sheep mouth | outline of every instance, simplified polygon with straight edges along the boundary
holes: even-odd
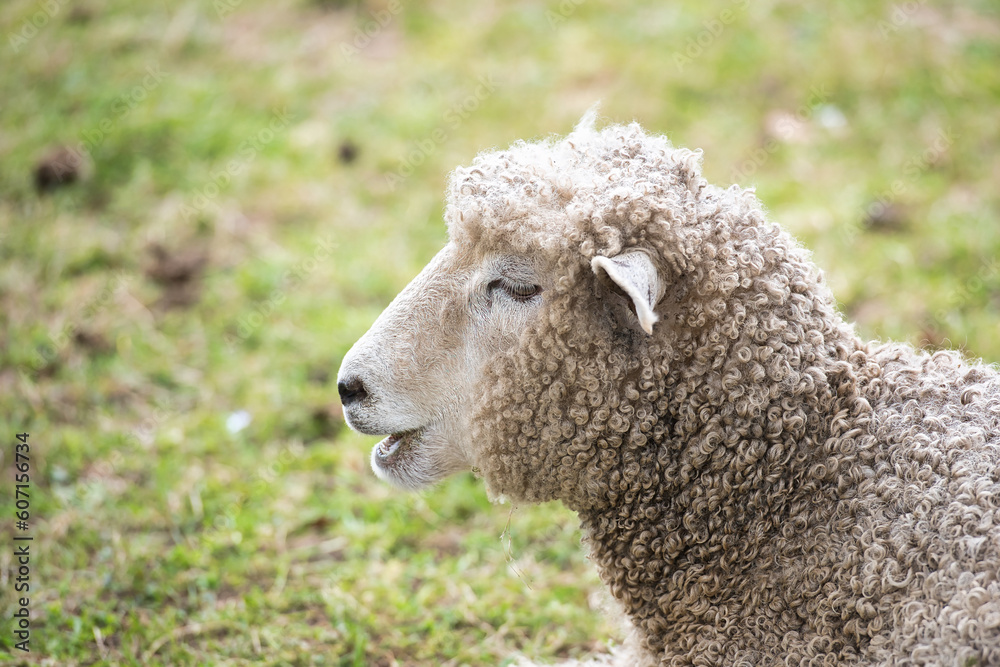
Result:
[[[377,444],[374,450],[375,458],[380,466],[386,467],[394,464],[401,458],[405,456],[406,452],[412,447],[422,434],[423,429],[418,429],[390,435]]]

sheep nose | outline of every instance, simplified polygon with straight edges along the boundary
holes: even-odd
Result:
[[[368,397],[368,392],[360,379],[356,378],[352,378],[347,381],[338,382],[338,391],[342,404],[345,406],[361,401]]]

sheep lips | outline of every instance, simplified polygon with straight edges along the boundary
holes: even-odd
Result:
[[[380,466],[386,468],[393,466],[400,458],[404,456],[406,451],[413,445],[415,440],[421,435],[423,429],[419,429],[390,435],[377,444],[375,448],[375,458]]]

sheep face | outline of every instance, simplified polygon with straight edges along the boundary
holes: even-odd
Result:
[[[476,457],[470,435],[470,417],[483,370],[498,355],[510,349],[532,320],[538,317],[548,285],[536,261],[508,252],[479,252],[479,247],[449,243],[396,298],[346,356],[337,379],[349,426],[362,433],[388,436],[372,449],[371,465],[378,478],[405,489],[417,489],[433,483],[450,474],[471,468]]]
[[[689,264],[686,248],[696,246],[697,201],[704,184],[698,173],[699,154],[671,148],[662,137],[647,141],[638,125],[597,136],[584,128],[556,144],[519,144],[510,150],[484,154],[452,175],[446,216],[451,241],[400,294],[344,358],[338,382],[348,424],[362,433],[389,436],[373,448],[371,464],[378,477],[404,489],[422,488],[458,471],[471,469],[484,477],[491,496],[531,502],[561,499],[574,508],[612,502],[606,483],[612,467],[622,464],[618,448],[626,433],[637,443],[662,435],[666,386],[652,377],[666,375],[674,332],[661,318],[676,318],[677,276]],[[683,229],[691,237],[682,243],[676,233]]]

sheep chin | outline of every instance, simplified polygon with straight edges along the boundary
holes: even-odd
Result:
[[[390,435],[376,445],[373,452],[374,460],[385,466],[391,466],[396,459],[401,455],[401,450],[404,450],[412,441],[417,434],[416,430]]]
[[[373,447],[370,459],[372,469],[378,478],[398,488],[410,491],[422,489],[438,481],[439,476],[433,474],[434,467],[429,463],[423,440],[427,428],[420,428],[409,431],[393,434],[385,438]]]

